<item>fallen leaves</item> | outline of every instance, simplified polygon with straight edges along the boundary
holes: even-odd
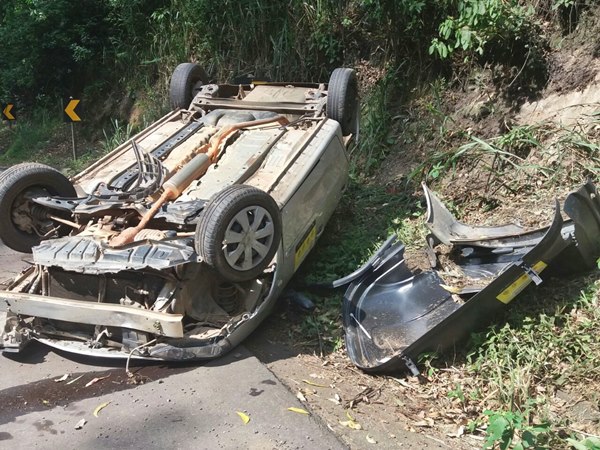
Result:
[[[237,414],[241,419],[244,424],[245,425],[249,423],[250,419],[249,415],[248,415],[245,413],[240,411],[236,411]]]
[[[65,374],[60,378],[54,380],[54,382],[59,383],[67,380],[70,376],[70,374],[66,373],[68,374]]]
[[[85,387],[89,387],[96,383],[105,379],[109,377],[110,375],[110,374],[103,377],[97,377],[92,379],[92,380],[85,384]]]
[[[341,405],[341,401],[342,401],[340,396],[338,395],[340,394],[335,393],[333,398],[329,398],[328,400],[336,404],[337,405]]]
[[[429,427],[429,428],[434,426],[434,420],[429,417],[427,417],[423,419],[424,420],[414,422],[413,425],[416,427]]]
[[[93,414],[96,417],[98,417],[99,412],[103,409],[107,407],[110,403],[110,401],[106,402],[105,402],[99,405],[94,409]]]
[[[352,420],[349,420],[345,421],[339,421],[339,424],[345,427],[356,430],[360,430],[363,428],[362,427],[359,423]]]
[[[311,414],[307,411],[301,408],[294,407],[290,407],[289,406],[288,411],[294,412],[300,414],[309,415]]]
[[[369,386],[365,387],[362,391],[353,398],[351,400],[347,401],[344,407],[351,409],[355,406],[361,402],[370,403],[371,400],[379,397],[381,393],[381,389],[383,385],[382,385],[377,388],[373,388]]]
[[[83,375],[80,375],[80,376],[66,383],[66,385],[69,385],[74,383],[83,377]]]
[[[307,384],[312,386],[325,388],[329,387],[328,385],[320,384],[313,382],[309,380],[305,380],[305,379],[301,381]]]
[[[348,428],[356,430],[361,430],[362,426],[351,416],[349,412],[345,412],[348,419],[347,421],[339,421],[340,425],[341,425]]]

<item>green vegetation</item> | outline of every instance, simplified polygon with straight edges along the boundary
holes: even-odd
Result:
[[[336,213],[295,280],[300,284],[333,279],[348,274],[369,258],[390,233],[396,232],[411,251],[424,243],[423,208],[415,193],[423,180],[441,189],[459,216],[473,211],[494,213],[502,203],[554,189],[560,193],[589,177],[597,178],[600,172],[600,148],[597,143],[598,114],[592,115],[585,125],[566,130],[546,122],[520,126],[498,114],[502,107],[513,112],[523,100],[538,96],[549,77],[548,50],[575,29],[582,13],[594,3],[577,0],[522,1],[518,0],[166,0],[3,0],[0,4],[0,102],[16,103],[19,121],[11,128],[0,127],[0,166],[27,160],[43,162],[73,174],[165,112],[169,77],[176,64],[186,61],[200,62],[214,80],[229,81],[244,75],[259,79],[326,81],[335,66],[358,67],[362,90],[360,143],[351,151],[351,183]],[[507,316],[473,337],[464,351],[449,355],[424,355],[420,365],[426,367],[432,391],[444,392],[444,400],[468,418],[467,432],[483,434],[485,448],[599,448],[598,439],[571,427],[554,395],[559,391],[578,390],[584,398],[597,402],[585,385],[597,386],[600,346],[596,330],[599,317],[597,275],[531,290],[515,303]],[[327,353],[343,348],[339,293],[310,293],[318,308],[290,331],[294,342]],[[87,112],[78,132],[80,159],[72,161],[69,128],[61,122],[60,100],[69,95],[82,98]],[[454,111],[462,106],[452,96],[477,91],[484,100],[476,119],[463,120]],[[503,121],[500,134],[482,136],[470,127],[481,121],[484,130],[494,123]],[[399,178],[380,177],[389,160],[397,161]]]
[[[434,38],[429,49],[430,53],[436,53],[443,58],[449,57],[454,51],[459,50],[476,53],[483,56],[485,46],[494,44],[499,45],[508,45],[529,35],[529,29],[535,22],[534,8],[530,5],[525,5],[518,1],[486,0],[481,1],[471,0],[457,1],[457,15],[448,17],[439,25],[439,38]]]
[[[486,445],[499,444],[501,448],[509,448],[509,443],[514,442],[513,448],[558,448],[562,436],[572,435],[575,430],[569,429],[569,423],[556,402],[555,394],[559,390],[567,392],[574,388],[586,396],[591,394],[584,385],[600,379],[597,369],[600,359],[600,339],[595,331],[600,315],[599,310],[597,276],[592,276],[582,280],[571,280],[572,285],[557,289],[556,281],[539,290],[532,290],[517,303],[509,313],[505,323],[493,326],[487,331],[474,335],[471,350],[466,356],[461,389],[468,393],[477,393],[476,398],[485,397],[484,407],[492,409],[483,411],[483,415],[490,417]],[[470,406],[481,407],[481,400],[471,401]],[[487,380],[484,387],[478,380],[482,379]],[[582,288],[578,300],[572,302]]]
[[[32,121],[18,121],[14,127],[10,129],[6,128],[4,134],[5,140],[10,140],[10,144],[6,150],[0,155],[0,160],[1,164],[8,165],[23,161],[27,161],[33,159],[45,149],[52,138],[54,138],[61,123],[52,115],[46,110],[42,109],[35,112],[34,116]]]

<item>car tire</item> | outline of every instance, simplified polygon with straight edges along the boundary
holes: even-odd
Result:
[[[357,137],[358,129],[359,108],[358,85],[355,70],[347,68],[336,68],[332,73],[329,81],[328,88],[326,111],[327,117],[337,121],[340,123],[343,135],[347,135],[352,134]]]
[[[188,108],[193,98],[197,92],[197,83],[207,84],[208,78],[206,73],[202,67],[194,63],[182,63],[177,66],[174,71],[171,78],[169,92],[170,102],[173,109],[180,108]]]
[[[226,279],[233,282],[241,282],[256,278],[269,266],[278,248],[281,238],[281,219],[278,205],[270,195],[255,187],[244,185],[234,185],[226,188],[215,195],[206,205],[197,224],[195,236],[195,248],[200,258]]]
[[[23,163],[12,167],[3,172],[0,178],[0,239],[6,245],[12,249],[20,252],[31,253],[32,247],[38,245],[42,239],[39,235],[16,222],[15,218],[18,213],[26,219],[32,217],[32,203],[25,198],[26,193],[32,194],[37,191],[43,196],[76,197],[76,192],[72,184],[67,177],[57,170],[45,165],[36,163]]]

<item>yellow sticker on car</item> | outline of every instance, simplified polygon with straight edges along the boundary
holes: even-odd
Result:
[[[512,283],[500,293],[496,298],[503,303],[507,304],[510,302],[532,282],[532,280],[529,275],[525,273]],[[542,272],[547,266],[546,262],[540,261],[532,266],[532,269],[538,274]]]
[[[296,270],[302,262],[308,253],[314,245],[316,240],[317,232],[316,225],[313,223],[300,242],[296,247],[294,261],[294,270]]]

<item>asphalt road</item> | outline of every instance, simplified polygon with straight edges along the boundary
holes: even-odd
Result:
[[[334,449],[345,448],[317,417],[289,411],[289,407],[303,408],[301,404],[258,359],[242,346],[223,358],[200,365],[146,365],[134,368],[135,378],[127,378],[123,363],[79,357],[56,352],[35,342],[20,355],[0,355],[0,448],[52,448],[71,449],[126,448],[213,449],[217,448],[282,449]],[[15,253],[0,244],[0,272],[2,280],[18,273],[28,256]],[[251,420],[245,425],[238,412],[246,414]],[[70,375],[65,381],[57,382],[65,373]],[[104,406],[95,417],[94,412],[100,405]],[[75,428],[83,419],[86,423],[79,429]],[[87,386],[95,377],[101,380]]]

